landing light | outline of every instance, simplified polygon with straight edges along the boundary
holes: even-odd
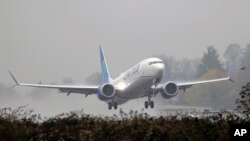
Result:
[[[124,82],[120,82],[120,84],[119,82],[117,86],[119,90],[124,90],[126,88],[126,84]]]

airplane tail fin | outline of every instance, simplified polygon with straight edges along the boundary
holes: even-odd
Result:
[[[109,83],[111,79],[110,76],[108,66],[106,62],[105,56],[103,50],[101,46],[99,46],[100,56],[101,65],[102,75],[102,83]]]

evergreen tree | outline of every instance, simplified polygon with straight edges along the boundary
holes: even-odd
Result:
[[[240,64],[240,62],[242,58],[242,50],[240,45],[235,43],[236,44],[230,44],[227,48],[224,54],[224,58],[226,59],[226,63],[229,70],[230,68],[231,73],[236,74],[239,72]]]
[[[239,95],[241,96],[236,100],[237,107],[237,110],[241,113],[248,119],[250,119],[250,84],[248,81],[247,85],[242,87],[242,90]]]
[[[216,49],[213,47],[211,46],[207,48],[207,52],[203,54],[203,58],[201,60],[200,64],[198,68],[197,75],[199,77],[206,73],[208,70],[212,69],[223,70],[222,65],[222,64],[219,59],[219,56]]]
[[[248,69],[250,66],[250,44],[247,44],[246,48],[243,50],[243,54],[242,63],[241,62],[242,66],[246,66]]]

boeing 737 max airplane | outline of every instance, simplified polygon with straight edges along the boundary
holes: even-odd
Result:
[[[164,69],[164,64],[162,60],[158,58],[149,58],[142,61],[123,73],[115,79],[111,79],[106,61],[102,47],[99,47],[100,52],[100,56],[102,76],[102,84],[98,86],[94,86],[58,85],[51,85],[35,84],[19,83],[15,78],[11,72],[9,72],[11,76],[15,82],[17,86],[26,86],[33,87],[48,88],[57,89],[61,92],[66,93],[69,95],[72,93],[76,93],[88,95],[95,94],[101,101],[105,101],[108,105],[108,109],[117,109],[117,106],[125,103],[130,100],[144,97],[148,97],[148,101],[145,101],[144,106],[147,110],[148,107],[154,108],[154,102],[150,99],[159,93],[160,93],[163,98],[169,99],[177,95],[181,89],[184,91],[194,85],[220,81],[231,80],[229,75],[224,78],[208,80],[183,83],[171,82],[161,82],[163,77]]]

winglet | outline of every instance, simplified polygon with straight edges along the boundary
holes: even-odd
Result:
[[[100,54],[101,67],[102,71],[102,80],[103,82],[101,83],[109,83],[110,82],[110,78],[108,66],[106,62],[105,56],[102,48],[100,44],[99,48]]]
[[[234,83],[234,81],[231,77],[231,67],[229,67],[228,73],[228,77],[231,82]]]
[[[8,71],[13,80],[15,81],[16,85],[19,85],[18,81],[16,80],[13,74],[9,71]]]

